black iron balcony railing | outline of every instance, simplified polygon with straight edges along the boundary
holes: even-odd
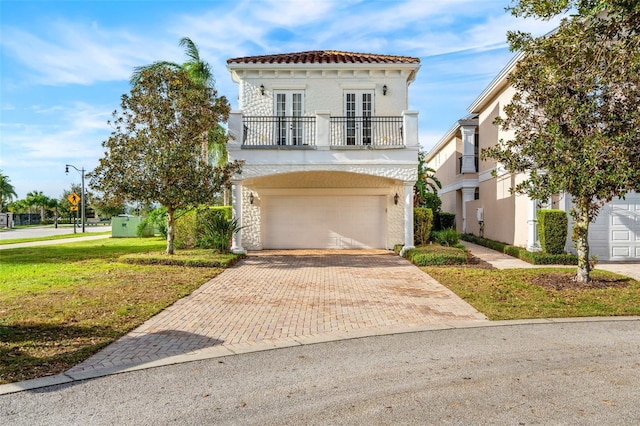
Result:
[[[400,147],[404,146],[403,135],[403,121],[402,117],[388,116],[359,116],[355,117],[330,117],[330,145],[334,147],[347,146]]]
[[[242,145],[247,147],[290,146],[315,146],[316,124],[316,117],[300,116],[280,116],[276,117],[268,116],[245,116],[243,119],[244,128]]]

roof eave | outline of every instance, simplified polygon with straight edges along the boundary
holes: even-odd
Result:
[[[507,79],[520,59],[524,56],[524,53],[520,52],[511,59],[508,63],[466,110],[470,113],[479,113],[488,101],[494,97],[494,95],[504,88],[508,83]]]

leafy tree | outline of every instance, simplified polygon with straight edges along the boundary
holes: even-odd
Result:
[[[510,140],[501,140],[499,144],[483,152],[483,157],[491,157],[502,163],[511,173],[524,173],[525,179],[513,189],[518,193],[524,193],[535,199],[547,199],[550,195],[564,191],[572,196],[574,205],[571,214],[575,222],[573,233],[579,260],[576,280],[583,283],[590,280],[588,229],[603,204],[630,191],[640,189],[640,15],[640,2],[628,0],[518,0],[510,10],[516,16],[548,18],[570,11],[578,13],[564,18],[556,31],[544,37],[535,38],[524,32],[509,32],[508,39],[511,49],[520,52],[522,56],[508,80],[517,91],[512,100],[504,109],[504,115],[496,119],[495,124],[513,132]]]
[[[4,211],[5,203],[11,202],[15,198],[17,198],[17,194],[16,194],[14,186],[10,182],[9,176],[4,175],[0,170],[0,211]]]
[[[418,153],[418,175],[417,180],[414,186],[414,207],[431,207],[426,205],[428,196],[429,193],[437,194],[438,189],[442,188],[441,182],[437,178],[435,175],[435,170],[426,166],[425,158],[425,154],[421,149]]]
[[[215,88],[215,81],[211,67],[207,62],[202,60],[198,49],[195,43],[189,37],[184,37],[180,40],[179,45],[184,48],[188,60],[181,64],[168,61],[157,61],[149,65],[136,67],[130,79],[130,83],[133,87],[140,83],[143,72],[157,70],[167,68],[176,71],[180,70],[186,72],[190,79],[199,86]],[[228,138],[224,129],[219,123],[212,128],[207,130],[207,138],[203,142],[202,148],[203,156],[208,159],[210,163],[218,167],[223,167],[228,160],[228,154],[226,149],[226,145]],[[226,184],[223,189],[224,193],[224,203],[228,204],[228,188]]]
[[[91,174],[90,186],[102,192],[105,199],[139,201],[149,203],[157,202],[167,209],[167,253],[174,254],[174,235],[177,209],[185,209],[209,201],[241,166],[238,162],[228,163],[221,167],[214,167],[202,156],[200,147],[207,139],[207,130],[215,128],[219,122],[227,120],[230,108],[226,98],[217,96],[215,89],[203,86],[191,79],[187,72],[166,67],[158,67],[143,71],[137,83],[129,93],[122,96],[121,111],[114,111],[112,124],[114,129],[109,139],[103,142],[106,152],[99,165]]]

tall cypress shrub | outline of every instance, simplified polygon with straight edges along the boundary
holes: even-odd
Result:
[[[428,243],[433,223],[433,213],[431,209],[418,207],[419,208],[414,208],[414,242],[416,246]]]
[[[544,252],[550,254],[563,254],[565,247],[568,231],[568,218],[566,212],[562,210],[552,209],[547,210],[539,210],[537,215],[538,225],[538,234],[541,245]]]

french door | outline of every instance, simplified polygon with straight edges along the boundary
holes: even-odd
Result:
[[[276,143],[279,145],[303,145],[303,123],[300,118],[303,114],[304,103],[303,92],[289,91],[278,91],[274,93],[275,95],[275,113],[276,117],[275,132]]]
[[[346,128],[345,127],[346,141],[346,145],[370,145],[372,141],[372,127],[371,118],[373,114],[373,91],[353,91],[345,92],[345,96],[344,100],[345,104]]]

